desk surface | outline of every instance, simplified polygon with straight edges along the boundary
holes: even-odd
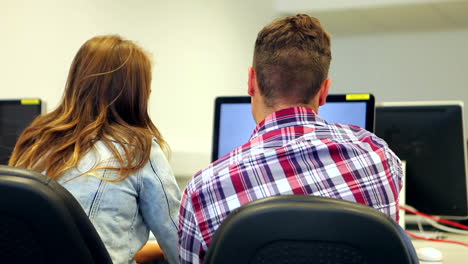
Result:
[[[414,239],[412,239],[413,244],[416,249],[424,247],[430,247],[435,248],[441,251],[443,255],[443,264],[468,264],[468,247],[460,245],[450,243],[446,243],[429,241]],[[446,239],[459,241],[463,242],[468,243],[468,235],[449,234]]]
[[[468,247],[451,243],[447,243],[428,241],[416,239],[412,239],[413,244],[416,249],[426,247],[430,247],[435,248],[441,251],[443,255],[443,264],[468,264]],[[444,239],[460,241],[463,242],[468,243],[468,235],[447,234],[449,235]],[[150,237],[148,242],[152,242],[157,243],[155,237],[150,232]]]

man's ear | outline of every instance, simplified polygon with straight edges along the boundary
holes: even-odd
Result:
[[[325,104],[326,103],[326,99],[328,95],[330,86],[331,86],[332,80],[331,78],[328,78],[323,81],[319,91],[319,106],[321,106]]]
[[[248,93],[250,96],[254,96],[255,95],[257,86],[256,73],[255,69],[253,67],[249,67],[248,70]]]

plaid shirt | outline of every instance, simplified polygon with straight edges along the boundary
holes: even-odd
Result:
[[[202,263],[204,257],[215,231],[230,212],[244,204],[265,197],[283,194],[306,194],[343,199],[369,205],[388,215],[398,221],[398,194],[401,188],[402,169],[400,161],[383,140],[360,127],[340,124],[329,124],[307,108],[295,107],[278,111],[270,115],[256,127],[249,142],[231,152],[213,163],[207,168],[198,172],[188,184],[184,193],[180,210],[179,231],[179,256],[181,263]]]

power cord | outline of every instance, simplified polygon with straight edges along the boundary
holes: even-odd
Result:
[[[443,231],[465,235],[468,235],[468,231],[463,231],[468,230],[468,226],[452,221],[438,217],[434,216],[421,212],[410,206],[406,205],[400,205],[400,208],[408,212],[416,215],[420,217],[436,228]],[[424,236],[417,235],[411,232],[407,231],[406,232],[408,235],[414,238],[423,240],[439,242],[450,243],[461,245],[468,247],[468,243],[463,242],[459,241],[451,240],[436,238],[432,238]],[[449,225],[460,228],[464,230],[460,230],[439,224],[439,223],[443,223]],[[418,218],[418,227],[423,234],[424,231],[422,227],[421,223]]]

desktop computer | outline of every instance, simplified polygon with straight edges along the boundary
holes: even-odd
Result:
[[[254,129],[257,125],[253,118],[251,110],[251,102],[249,96],[240,96],[238,97],[218,97],[215,101],[215,109],[213,139],[212,150],[212,161],[216,160],[238,147],[248,142],[251,135]],[[374,128],[375,100],[372,94],[332,94],[327,97],[327,101],[324,105],[320,107],[318,115],[331,123],[339,123],[360,126],[372,132]]]
[[[447,102],[409,102],[383,103],[377,104],[375,130],[376,135],[384,139],[390,147],[401,159],[406,161],[406,189],[405,198],[407,204],[424,213],[450,219],[466,219],[468,215],[468,193],[466,143],[464,137],[463,114],[463,103],[455,101]],[[412,218],[407,216],[406,221],[409,225]]]
[[[42,113],[43,105],[42,101],[39,99],[20,99],[16,100],[0,100],[0,165],[6,165],[9,159],[17,140],[23,131],[36,117]]]

